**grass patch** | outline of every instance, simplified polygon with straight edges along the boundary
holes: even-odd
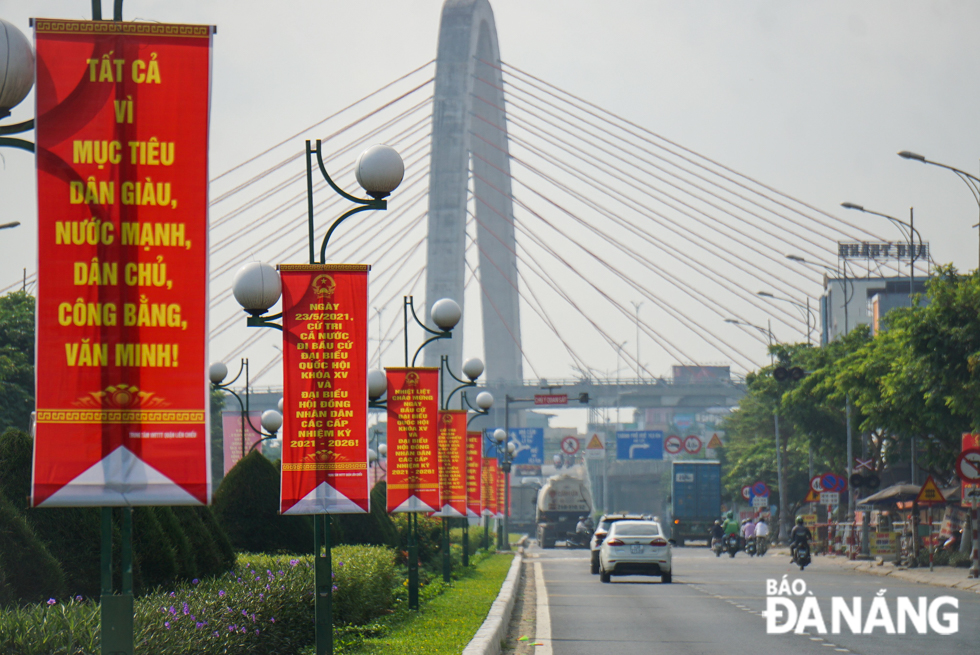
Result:
[[[509,544],[514,544],[518,542],[523,536],[524,538],[524,533],[508,533]]]
[[[424,588],[420,612],[409,611],[403,602],[395,613],[366,627],[360,644],[353,642],[343,648],[344,653],[360,655],[397,653],[401,655],[448,655],[460,653],[482,624],[508,572],[513,556],[507,553],[482,558],[457,581],[447,588],[439,581]]]

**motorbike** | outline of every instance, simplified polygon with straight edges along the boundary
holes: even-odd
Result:
[[[740,549],[740,538],[738,534],[733,533],[725,536],[725,547],[731,558],[734,558],[736,554]]]
[[[723,539],[713,538],[711,541],[711,547],[712,551],[716,554],[716,557],[720,557],[724,550],[724,546]]]
[[[805,542],[796,547],[794,552],[793,563],[799,566],[800,570],[803,571],[805,567],[811,563],[810,545]]]
[[[768,546],[768,539],[764,537],[756,537],[756,554],[761,557],[767,552]]]
[[[746,538],[745,552],[751,557],[755,557],[757,549],[756,542],[755,538]]]
[[[592,536],[592,531],[588,532],[568,532],[567,534],[565,543],[567,548],[590,548],[590,544]]]

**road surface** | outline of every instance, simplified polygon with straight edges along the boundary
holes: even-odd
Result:
[[[588,550],[541,549],[534,545],[527,551],[529,562],[540,565],[547,593],[553,655],[647,655],[700,654],[736,655],[857,653],[863,655],[919,655],[974,654],[980,652],[980,594],[855,573],[819,557],[803,572],[790,564],[788,556],[771,552],[762,558],[750,558],[740,552],[734,560],[725,555],[718,559],[706,547],[675,548],[673,584],[661,584],[659,577],[613,577],[611,584],[602,584],[597,575],[590,575]],[[884,615],[870,610],[879,591],[885,600],[891,624],[897,628],[899,597],[908,597],[916,611],[921,596],[928,606],[941,596],[955,597],[958,607],[936,605],[935,624],[926,623],[927,634],[920,634],[909,620],[903,634],[886,634],[886,627],[874,627],[872,634],[853,634],[844,619],[837,634],[832,634],[831,605],[833,596],[842,597],[851,609],[856,596],[862,597],[861,630],[874,616],[884,620]],[[801,578],[807,588],[805,596],[784,596],[801,612],[807,595],[815,598],[829,633],[820,635],[814,626],[806,627],[803,634],[767,634],[767,580],[782,581],[784,574],[788,583]],[[957,615],[957,632],[944,636],[932,628],[950,630],[953,626],[942,618],[951,613]]]

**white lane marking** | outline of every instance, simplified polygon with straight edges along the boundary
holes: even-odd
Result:
[[[535,590],[536,594],[535,641],[543,645],[535,647],[535,655],[553,655],[551,639],[550,611],[547,591],[543,574],[543,568],[540,562],[534,562]]]

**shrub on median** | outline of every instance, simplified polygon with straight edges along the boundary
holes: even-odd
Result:
[[[271,655],[293,653],[314,640],[313,557],[242,555],[232,571],[217,578],[178,584],[172,591],[160,591],[135,600],[136,651],[157,655],[249,655],[256,652]],[[0,611],[0,652],[9,655],[37,655],[55,653],[95,655],[99,652],[98,629],[98,605],[90,601],[58,599],[49,606],[46,601],[21,610]],[[339,547],[334,549],[334,621],[371,621],[391,608],[394,579],[393,551],[377,547]]]

